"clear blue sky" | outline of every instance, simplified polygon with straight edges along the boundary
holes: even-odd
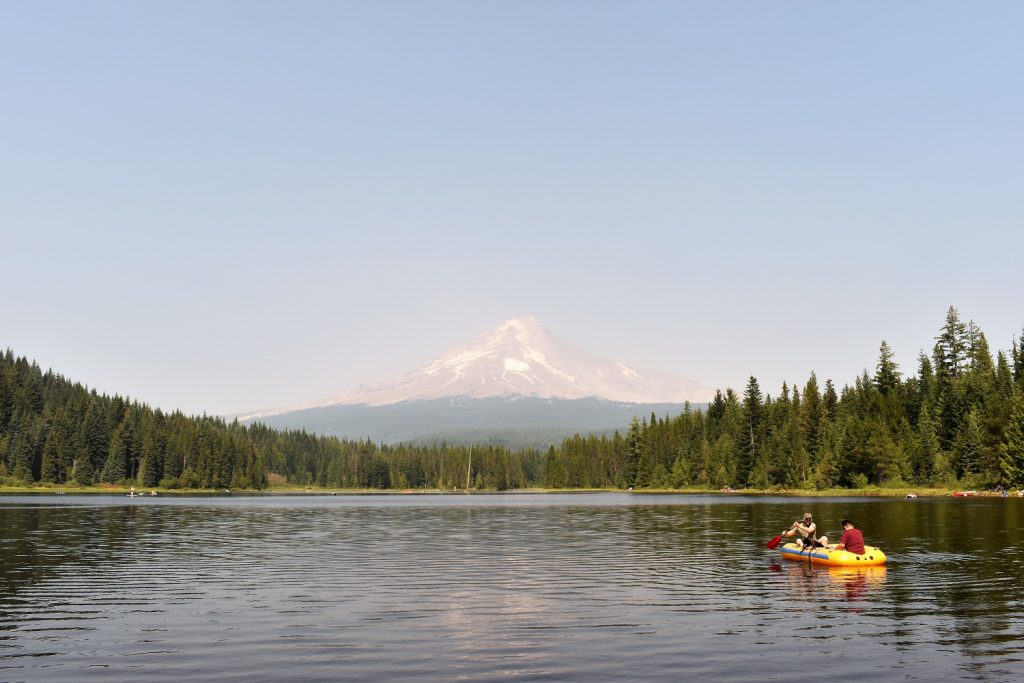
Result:
[[[803,383],[812,369],[841,385],[874,364],[880,339],[887,338],[905,369],[931,344],[950,303],[981,325],[994,348],[1007,348],[1024,323],[1024,5],[1017,2],[804,3],[722,2],[0,2],[0,343],[103,391],[126,393],[166,409],[227,413],[312,400],[403,373],[514,315],[533,314],[564,338],[617,361],[687,375],[711,386],[741,386],[751,373],[774,395],[783,379]]]

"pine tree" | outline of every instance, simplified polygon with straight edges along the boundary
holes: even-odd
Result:
[[[31,419],[30,415],[19,410],[12,419],[11,433],[5,457],[6,461],[5,466],[7,470],[15,479],[27,483],[33,481],[32,472],[32,466],[35,449],[32,438]]]
[[[930,404],[925,402],[922,406],[917,427],[917,435],[919,443],[919,458],[916,462],[912,463],[915,473],[920,480],[926,481],[932,476],[937,457],[941,449],[936,429],[936,424],[932,415],[933,411]]]
[[[154,423],[145,433],[142,441],[140,461],[140,482],[144,487],[157,487],[162,477],[162,469],[164,457],[161,440]]]
[[[799,412],[800,424],[807,450],[812,459],[817,456],[819,434],[825,414],[825,407],[818,388],[816,375],[813,371],[804,388]]]
[[[109,483],[116,483],[127,478],[129,453],[131,440],[131,429],[127,422],[122,422],[115,430],[108,451],[108,455],[101,473],[101,481]]]
[[[823,403],[825,411],[825,417],[828,419],[834,419],[838,402],[837,394],[831,379],[826,379],[824,395],[823,396]]]
[[[918,358],[919,363],[918,368],[918,376],[920,404],[928,403],[929,405],[934,406],[937,399],[937,391],[936,380],[931,359],[925,353],[921,352]]]
[[[59,442],[63,439],[56,428],[51,428],[48,432],[43,446],[42,455],[40,481],[55,483],[62,481],[60,474],[60,462],[62,458]]]
[[[880,355],[874,380],[876,386],[881,394],[885,396],[896,390],[900,383],[900,375],[897,364],[893,361],[893,354],[887,342],[883,340],[880,346]]]
[[[95,481],[95,470],[92,463],[92,459],[87,448],[83,446],[77,451],[72,471],[72,479],[77,483],[84,486],[91,486]]]
[[[635,486],[639,485],[638,481],[640,474],[640,465],[643,455],[643,441],[641,425],[638,419],[634,417],[630,424],[626,439],[628,451],[624,476],[627,486]]]
[[[952,450],[954,470],[959,477],[975,474],[979,471],[979,461],[983,445],[978,413],[977,409],[972,409],[966,416],[961,427],[954,441]]]
[[[967,358],[967,354],[969,330],[967,325],[960,320],[959,313],[955,307],[950,306],[947,313],[946,322],[939,334],[935,348],[936,372],[941,377],[958,378],[962,375]]]
[[[1000,466],[1002,474],[1007,484],[1019,488],[1024,488],[1024,391],[1017,391],[1013,399],[1009,423],[1005,430],[1005,440],[1000,447]]]
[[[1012,370],[1004,352],[1000,350],[997,354],[996,371],[995,369],[997,391],[1007,401],[1012,400],[1014,383]]]
[[[1024,331],[1022,331],[1019,342],[1015,340],[1012,345],[1011,357],[1013,364],[1013,376],[1016,386],[1020,389],[1024,389]]]
[[[750,376],[744,394],[741,432],[738,436],[737,443],[738,450],[737,476],[740,482],[747,482],[759,455],[763,402],[763,397],[757,380],[754,376]]]
[[[81,440],[84,445],[84,452],[80,453],[76,461],[76,480],[80,483],[88,485],[93,483],[96,475],[105,462],[109,453],[110,435],[106,430],[106,415],[102,403],[96,396],[94,392],[82,424],[82,433]]]
[[[994,373],[994,369],[992,357],[989,345],[983,331],[976,326],[973,321],[969,321],[969,342],[967,354],[970,370],[974,373],[985,376]]]

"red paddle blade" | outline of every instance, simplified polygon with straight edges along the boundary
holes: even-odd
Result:
[[[782,537],[783,536],[779,535],[770,540],[767,544],[767,549],[774,549],[778,546],[781,541]]]

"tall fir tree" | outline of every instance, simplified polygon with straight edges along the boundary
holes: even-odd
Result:
[[[742,431],[738,436],[737,442],[738,450],[737,477],[742,482],[747,483],[759,454],[759,445],[762,419],[763,397],[758,381],[754,376],[750,376],[745,389],[743,398]]]
[[[831,379],[826,379],[825,388],[823,395],[823,404],[825,411],[825,415],[827,419],[834,419],[838,402],[838,397],[833,383]]]
[[[125,420],[115,428],[108,451],[108,455],[101,473],[101,481],[109,483],[116,483],[128,477],[129,457],[131,441],[131,429],[129,420]]]
[[[954,470],[959,477],[969,476],[979,472],[979,462],[982,456],[983,441],[978,410],[972,409],[966,415],[953,443],[952,453]]]
[[[958,378],[962,375],[968,356],[969,330],[967,325],[960,320],[959,313],[955,307],[950,306],[947,312],[946,321],[939,334],[935,348],[936,371],[940,378],[944,377],[954,379]]]
[[[900,383],[900,373],[897,365],[893,359],[893,354],[887,342],[883,340],[880,346],[880,355],[876,368],[876,372],[874,380],[875,385],[881,394],[885,396],[896,391]]]
[[[1005,431],[1005,439],[1000,448],[1000,468],[1005,481],[1008,485],[1024,489],[1024,391],[1015,391],[1010,414],[1010,419]]]

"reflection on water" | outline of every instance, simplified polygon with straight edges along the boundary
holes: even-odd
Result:
[[[880,594],[884,588],[888,570],[886,566],[868,567],[835,567],[821,566],[808,563],[786,562],[784,566],[774,563],[770,566],[771,571],[784,572],[789,582],[789,593],[798,599],[807,601],[811,606],[824,604],[836,609],[844,608],[840,601],[855,603],[866,601],[873,596]]]
[[[698,496],[611,495],[158,498],[0,497],[0,680],[282,680],[354,680],[491,679],[578,680],[791,678],[812,657],[823,657],[831,679],[959,678],[1001,680],[1024,673],[1022,500],[808,500]],[[841,569],[786,562],[763,544],[810,506],[823,531],[836,532],[839,520],[849,516],[891,559],[888,567]]]

